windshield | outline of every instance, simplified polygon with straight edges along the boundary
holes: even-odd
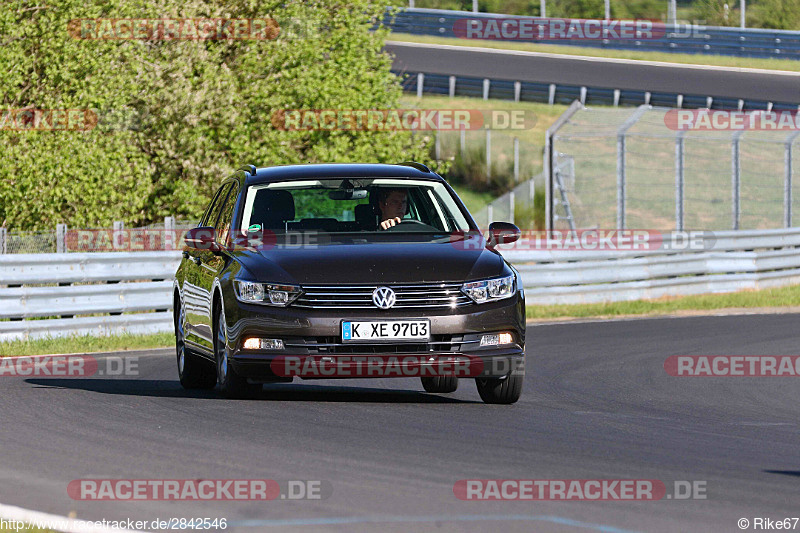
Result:
[[[369,233],[383,232],[446,233],[470,230],[469,222],[446,187],[441,182],[395,178],[346,178],[328,179],[278,182],[250,186],[247,192],[241,226],[241,232],[269,230],[278,233],[290,232]],[[385,230],[381,228],[381,222],[390,218],[400,222]]]

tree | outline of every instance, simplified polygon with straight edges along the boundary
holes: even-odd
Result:
[[[72,226],[104,226],[121,219],[130,225],[147,224],[169,214],[196,219],[219,181],[247,162],[261,166],[289,163],[359,161],[390,162],[427,158],[429,139],[409,132],[315,131],[280,131],[272,126],[270,116],[279,109],[381,109],[397,107],[402,87],[390,71],[391,59],[382,52],[385,31],[369,31],[383,15],[386,3],[365,0],[292,2],[262,2],[246,0],[107,0],[101,4],[64,0],[48,5],[22,0],[7,0],[0,12],[0,94],[3,108],[90,109],[98,116],[98,125],[89,131],[0,131],[0,221],[16,229],[30,229],[66,221]],[[94,18],[274,18],[283,31],[273,40],[200,40],[194,41],[77,39],[70,35],[70,20]]]

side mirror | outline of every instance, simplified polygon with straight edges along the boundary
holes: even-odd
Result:
[[[492,248],[500,244],[509,244],[518,240],[521,235],[520,229],[514,224],[506,222],[492,222],[489,226],[489,233],[487,241],[487,247]]]
[[[189,248],[214,252],[220,251],[220,247],[215,240],[215,227],[197,227],[188,230],[184,238],[184,242]]]

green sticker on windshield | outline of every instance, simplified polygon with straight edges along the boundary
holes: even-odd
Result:
[[[261,230],[261,224],[254,224],[250,226],[249,225],[248,232],[257,232]]]

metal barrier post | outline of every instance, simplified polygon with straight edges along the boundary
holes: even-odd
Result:
[[[164,220],[164,227],[165,225],[163,244],[163,248],[167,251],[175,249],[176,233],[175,228],[176,224],[175,222],[175,218],[171,216],[167,216]]]
[[[466,132],[465,128],[462,127],[460,131],[460,155],[463,157],[465,153],[466,149],[466,136],[465,132]]]
[[[489,98],[490,84],[490,79],[484,77],[483,82],[483,99],[486,100]]]
[[[0,254],[7,254],[7,228],[3,227],[0,227]]]
[[[800,131],[789,134],[785,143],[785,172],[784,195],[784,227],[789,228],[792,226],[792,192],[793,170],[793,144],[795,139],[800,135]]]
[[[455,96],[456,78],[456,76],[449,76],[449,97],[452,98]]]
[[[514,223],[515,221],[515,192],[512,190],[509,194],[509,222]]]
[[[424,81],[424,73],[418,73],[417,76],[417,98],[422,98],[423,93]]]
[[[120,248],[121,250],[123,243],[121,240],[123,236],[124,227],[124,223],[121,221],[113,221],[113,232],[112,247],[115,249]]]
[[[676,231],[683,231],[684,227],[684,166],[685,160],[684,155],[685,131],[680,131],[676,139],[675,154],[675,178],[676,182],[675,199],[676,227]]]
[[[487,128],[486,133],[486,164],[487,182],[489,182],[491,177],[491,130]]]
[[[733,134],[731,146],[732,150],[731,161],[731,180],[732,202],[732,230],[738,230],[740,222],[740,173],[741,169],[740,164],[740,138],[744,131],[738,131]]]
[[[519,138],[514,137],[514,179],[515,183],[519,181]]]
[[[437,161],[441,160],[441,154],[440,137],[439,132],[437,129],[434,134],[435,138],[435,158]]]

